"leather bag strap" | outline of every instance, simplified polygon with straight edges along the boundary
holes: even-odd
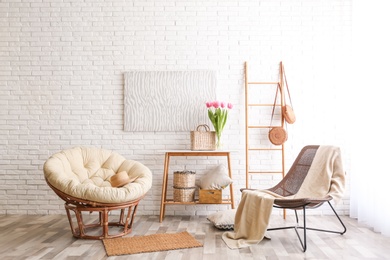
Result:
[[[272,123],[275,110],[277,98],[279,90],[281,87],[279,83],[278,84],[278,85],[276,89],[275,100],[274,98],[274,103],[272,111],[270,126],[270,130],[272,127]]]
[[[282,63],[283,76],[285,83],[289,99],[291,107],[292,109],[293,107],[290,93],[288,86],[287,79],[284,67],[284,66]],[[285,100],[285,97],[284,98]]]

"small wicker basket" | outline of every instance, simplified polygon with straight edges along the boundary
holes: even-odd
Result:
[[[177,188],[185,188],[194,187],[195,185],[195,171],[190,171],[186,170],[184,171],[175,171],[174,174],[173,182],[173,186]]]
[[[190,132],[191,142],[191,150],[215,150],[216,148],[216,135],[215,131],[210,131],[210,129],[208,125],[204,124],[203,125],[199,125],[196,129],[196,131],[192,131]]]
[[[196,187],[178,188],[174,187],[174,194],[173,198],[174,202],[193,202],[195,197],[195,193]]]

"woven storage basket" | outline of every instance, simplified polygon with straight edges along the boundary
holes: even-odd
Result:
[[[184,170],[186,171],[175,171],[174,174],[173,182],[173,186],[177,188],[185,188],[194,187],[195,185],[195,171],[190,171]]]
[[[210,131],[210,129],[208,125],[204,124],[203,125],[199,125],[196,129],[196,131],[192,131],[190,132],[191,142],[191,150],[215,150],[216,148],[216,136],[215,131]]]
[[[174,187],[174,194],[173,198],[174,202],[193,202],[195,197],[195,193],[196,187],[178,188]]]

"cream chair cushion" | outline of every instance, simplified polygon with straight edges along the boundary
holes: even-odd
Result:
[[[152,182],[152,173],[148,168],[139,162],[126,159],[118,153],[108,150],[90,147],[76,147],[68,150],[64,150],[53,155],[44,163],[44,175],[48,182],[53,186],[64,193],[80,199],[103,203],[119,203],[126,202],[138,199],[144,195],[151,188]],[[131,179],[136,178],[133,182],[127,184],[119,188],[112,187],[110,181],[111,176],[122,171],[126,171]]]

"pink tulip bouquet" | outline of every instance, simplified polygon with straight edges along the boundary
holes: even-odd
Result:
[[[208,116],[214,127],[217,137],[217,143],[216,145],[219,149],[221,145],[220,141],[222,132],[227,121],[228,114],[229,110],[233,108],[233,104],[224,102],[217,101],[213,101],[211,102],[206,102],[206,106],[208,109]]]

